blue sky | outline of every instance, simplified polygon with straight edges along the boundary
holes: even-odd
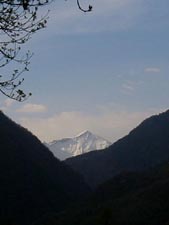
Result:
[[[169,0],[96,0],[80,0],[83,6],[93,5],[93,12],[85,14],[78,10],[76,5],[76,1],[64,1],[54,1],[49,7],[40,9],[42,14],[49,8],[51,10],[47,28],[33,36],[24,48],[28,48],[35,53],[30,63],[30,72],[25,74],[25,81],[23,88],[33,93],[32,97],[24,103],[17,103],[5,98],[4,96],[0,96],[1,102],[1,107],[12,119],[26,127],[39,137],[43,141],[47,141],[64,137],[73,136],[87,129],[112,141],[114,141],[126,134],[145,118],[153,114],[159,113],[169,108],[169,17]]]

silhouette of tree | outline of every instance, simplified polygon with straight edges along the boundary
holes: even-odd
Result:
[[[0,74],[0,92],[6,96],[12,99],[19,101],[23,101],[27,99],[32,93],[26,94],[23,90],[19,89],[20,85],[23,83],[24,79],[19,76],[25,71],[29,71],[28,66],[30,64],[30,60],[33,54],[29,51],[23,54],[22,55],[21,49],[22,45],[28,41],[32,36],[35,33],[39,30],[46,27],[48,16],[49,11],[42,17],[39,16],[38,11],[39,7],[49,4],[54,0],[0,0],[0,67],[3,72],[3,68],[9,64],[12,64],[12,74],[11,72]],[[84,12],[88,12],[92,10],[92,6],[89,5],[88,9],[83,9],[80,4],[79,0],[77,0],[77,4],[79,9]]]

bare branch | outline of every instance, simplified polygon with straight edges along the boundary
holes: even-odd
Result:
[[[79,0],[77,0],[77,4],[79,9],[84,12],[91,12],[93,7],[90,5],[89,4],[88,9],[83,9],[80,4]]]
[[[0,77],[0,92],[6,96],[12,99],[19,101],[23,101],[27,99],[32,94],[25,94],[24,91],[19,88],[22,84],[24,80],[21,75],[26,71],[29,71],[28,66],[29,66],[32,55],[29,51],[23,54],[21,46],[26,43],[32,36],[36,32],[46,27],[49,11],[41,17],[39,16],[38,9],[40,6],[44,6],[51,3],[54,0],[0,0],[0,68],[2,69],[9,64],[14,66],[13,72],[10,74],[3,73]],[[79,0],[77,0],[77,4],[79,9],[84,12],[88,12],[92,11],[92,7],[93,6],[89,5],[88,9],[83,9],[80,4]],[[20,69],[16,69],[16,64]]]

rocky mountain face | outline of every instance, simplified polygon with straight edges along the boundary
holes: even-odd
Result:
[[[142,122],[139,126],[132,130],[129,134],[112,145],[104,151],[96,151],[72,158],[66,160],[65,162],[69,165],[76,171],[77,171],[83,175],[90,186],[95,187],[103,182],[124,171],[140,171],[152,168],[157,165],[165,161],[169,160],[169,110],[165,112],[151,117]]]
[[[85,153],[90,152],[94,150],[97,150],[104,149],[111,145],[111,143],[105,139],[94,134],[89,131],[85,131],[72,138],[65,138],[60,140],[56,140],[49,143],[45,143],[45,144],[49,149],[58,159],[63,160],[64,160],[71,157],[84,154]]]
[[[83,180],[83,178],[72,170],[69,166],[55,158],[54,156],[38,139],[25,129],[13,122],[0,111],[0,191],[0,224],[7,225],[7,224],[28,225],[45,214],[61,211],[73,203],[84,197],[90,190]]]

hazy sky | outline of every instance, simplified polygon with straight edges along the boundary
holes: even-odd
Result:
[[[25,74],[25,82],[23,87],[34,94],[29,100],[23,103],[14,102],[0,95],[1,109],[14,120],[30,130],[43,141],[47,141],[64,137],[74,136],[80,132],[87,129],[112,141],[114,141],[126,134],[145,118],[151,115],[169,109],[169,0],[163,0],[80,0],[83,6],[93,5],[93,12],[85,14],[78,10],[76,5],[76,1],[68,0],[55,0],[50,6],[51,10],[50,17],[47,28],[33,36],[26,47],[35,53],[32,59],[30,67],[30,72]],[[49,7],[40,9],[45,12]]]

